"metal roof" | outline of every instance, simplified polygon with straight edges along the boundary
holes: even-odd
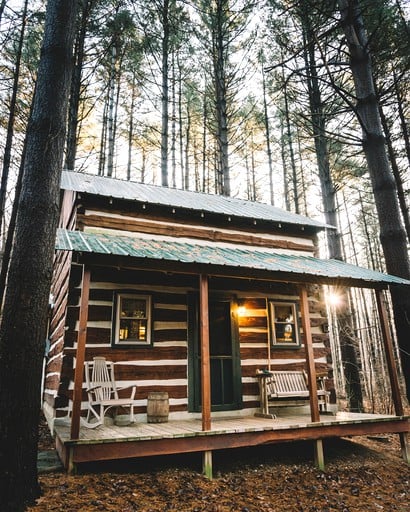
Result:
[[[237,217],[310,227],[319,230],[327,227],[334,229],[334,227],[271,205],[218,195],[157,186],[93,175],[70,171],[62,171],[61,189],[103,196],[136,201],[151,204],[183,208],[193,211],[223,214],[228,216]]]
[[[303,255],[291,255],[264,249],[254,249],[248,246],[231,245],[211,243],[207,245],[197,243],[144,238],[103,233],[94,233],[75,231],[71,231],[60,229],[57,234],[56,249],[73,251],[78,252],[131,257],[140,260],[155,260],[212,266],[224,266],[229,274],[229,269],[244,269],[243,277],[246,277],[246,270],[249,269],[287,275],[287,279],[297,281],[303,276],[302,280],[314,282],[318,281],[330,283],[339,280],[345,280],[358,285],[371,287],[392,284],[405,284],[410,285],[410,281],[364,268],[359,267],[336,260],[325,260]]]

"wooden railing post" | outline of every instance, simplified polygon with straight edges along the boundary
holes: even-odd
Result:
[[[320,422],[320,416],[317,392],[317,379],[315,366],[312,336],[310,322],[307,288],[305,285],[300,285],[300,302],[302,322],[305,344],[305,348],[307,368],[311,419],[312,422]],[[315,464],[319,469],[324,470],[325,468],[323,445],[322,439],[317,439],[315,442]]]
[[[317,380],[315,365],[313,347],[308,301],[307,288],[301,285],[300,288],[300,301],[302,324],[304,334],[308,381],[311,417],[312,422],[320,422],[320,417],[317,392]]]
[[[80,427],[80,420],[82,396],[82,390],[85,354],[87,328],[88,314],[88,309],[90,282],[90,270],[84,267],[83,272],[79,320],[79,329],[77,339],[77,347],[75,365],[73,399],[73,405],[71,425],[71,439],[78,439]]]
[[[202,410],[202,430],[210,430],[211,426],[211,394],[210,371],[210,360],[209,337],[209,307],[208,302],[209,298],[208,283],[208,276],[204,275],[200,275],[200,334],[201,356],[201,388]]]

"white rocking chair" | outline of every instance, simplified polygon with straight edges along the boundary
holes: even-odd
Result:
[[[111,408],[125,407],[130,409],[130,422],[134,423],[134,398],[136,390],[136,385],[119,388],[116,385],[114,375],[114,363],[110,361],[106,361],[105,357],[94,357],[93,361],[86,361],[84,367],[85,371],[86,389],[88,397],[88,403],[87,418],[81,420],[83,425],[89,428],[94,428],[103,424],[106,412]],[[118,390],[131,389],[131,396],[128,398],[119,398]]]

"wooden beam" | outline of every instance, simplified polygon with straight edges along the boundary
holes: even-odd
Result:
[[[337,424],[325,423],[311,424],[307,427],[299,428],[260,430],[252,432],[241,432],[222,434],[211,433],[184,437],[143,440],[122,439],[110,441],[106,439],[98,443],[92,439],[88,445],[84,440],[80,442],[72,441],[65,442],[60,441],[59,455],[66,465],[70,460],[74,464],[86,462],[173,454],[184,453],[203,452],[223,449],[255,446],[264,444],[310,440],[318,440],[331,437],[341,437],[373,434],[409,432],[410,426],[409,420],[404,419],[400,420],[393,417],[391,420],[349,423]],[[73,454],[71,460],[67,452],[71,450]]]
[[[73,405],[71,427],[71,439],[79,439],[82,392],[85,353],[87,329],[90,282],[90,270],[84,266],[83,272],[82,287],[80,305],[79,328],[77,340],[77,344],[76,361],[74,378]]]
[[[208,302],[209,298],[208,281],[208,276],[201,274],[200,277],[200,335],[201,357],[201,382],[202,416],[202,430],[206,431],[211,429],[211,394],[210,371],[209,331],[209,306]]]
[[[319,405],[318,404],[316,374],[314,356],[312,335],[310,321],[308,299],[307,289],[306,286],[300,286],[300,302],[301,314],[304,337],[308,379],[309,394],[311,417],[312,422],[319,422],[320,420]]]

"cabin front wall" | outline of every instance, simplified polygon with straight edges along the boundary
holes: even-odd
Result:
[[[169,396],[170,419],[200,418],[200,404],[192,398],[198,392],[199,380],[195,374],[194,347],[198,337],[197,326],[197,315],[192,314],[192,303],[197,300],[199,276],[98,267],[91,268],[91,274],[85,360],[91,360],[96,356],[103,356],[116,363],[116,379],[120,386],[137,384],[136,407],[137,421],[146,421],[147,403],[148,394],[153,391],[167,392]],[[288,349],[273,346],[268,304],[270,300],[299,303],[297,286],[280,283],[262,283],[216,278],[209,278],[210,299],[229,301],[232,318],[233,333],[239,374],[235,381],[236,393],[239,398],[232,407],[214,407],[215,415],[250,415],[259,408],[259,394],[256,371],[262,369],[305,369],[305,353],[302,332],[300,346]],[[71,414],[80,306],[82,265],[72,265],[70,275],[66,314],[64,318],[64,341],[55,346],[46,371],[49,401],[54,407],[55,416],[59,417]],[[115,310],[115,298],[117,293],[137,293],[151,296],[151,328],[152,340],[150,346],[118,347],[113,345],[113,337]],[[328,374],[330,369],[330,357],[327,334],[323,332],[322,326],[325,322],[319,287],[311,287],[309,296],[310,318],[313,336],[316,371],[321,374]],[[87,396],[84,389],[82,409],[85,414]],[[62,363],[59,368],[55,364],[56,359]]]

